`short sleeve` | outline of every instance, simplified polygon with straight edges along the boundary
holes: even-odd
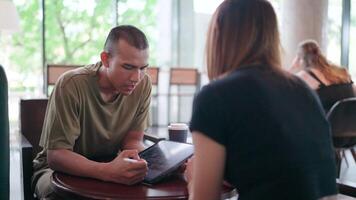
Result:
[[[151,100],[151,96],[152,86],[150,81],[149,78],[146,78],[146,81],[144,81],[145,86],[143,87],[140,104],[138,109],[136,113],[133,121],[133,125],[131,126],[131,130],[136,131],[143,131],[148,128],[149,124],[149,111]]]
[[[224,145],[226,144],[225,138],[226,138],[224,134],[226,133],[225,128],[226,127],[224,123],[226,121],[225,119],[222,102],[213,88],[208,85],[203,88],[198,94],[195,98],[193,104],[192,116],[190,124],[190,128],[191,132],[195,131],[199,131],[221,144]]]
[[[49,102],[46,113],[40,144],[43,147],[47,149],[68,149],[73,150],[74,145],[76,140],[80,134],[79,109],[79,101],[75,86],[72,80],[67,80],[68,82],[59,81],[50,97]]]

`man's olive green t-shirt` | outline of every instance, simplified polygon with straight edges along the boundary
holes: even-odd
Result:
[[[148,125],[149,108],[151,91],[151,83],[149,78],[146,74],[131,94],[127,96],[120,94],[110,102],[104,102],[99,92],[98,79],[98,71],[102,64],[100,62],[94,65],[90,65],[70,71],[62,75],[58,81],[49,99],[40,142],[40,146],[43,147],[43,151],[39,153],[34,162],[34,166],[35,172],[48,167],[46,156],[47,150],[60,149],[66,149],[71,150],[90,159],[115,155],[120,151],[121,144],[124,138],[129,131],[144,131]]]

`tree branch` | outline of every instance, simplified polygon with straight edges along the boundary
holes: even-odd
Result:
[[[65,26],[62,19],[61,20],[61,15],[60,11],[57,10],[56,15],[56,17],[55,15],[57,21],[59,25],[60,31],[62,34],[63,41],[64,43],[64,47],[65,55],[66,59],[64,60],[71,60],[72,58],[72,54],[70,52],[68,43],[68,39],[65,32]]]

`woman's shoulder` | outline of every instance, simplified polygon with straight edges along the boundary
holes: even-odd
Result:
[[[303,80],[309,87],[315,90],[318,89],[321,83],[317,79],[313,77],[313,75],[318,77],[319,80],[319,78],[318,73],[316,73],[313,71],[302,70],[297,73],[296,72],[296,76]]]
[[[236,88],[235,89],[243,87],[248,87],[248,83],[252,81],[249,81],[254,79],[253,77],[257,75],[250,70],[254,69],[239,69],[217,79],[213,80],[208,84],[203,89],[207,91],[220,91],[229,90],[231,86],[232,87]]]

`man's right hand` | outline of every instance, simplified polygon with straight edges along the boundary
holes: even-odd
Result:
[[[104,180],[107,181],[125,184],[130,185],[134,184],[143,180],[146,175],[148,170],[147,163],[144,159],[140,159],[136,150],[123,150],[113,161],[106,163],[102,171]]]

